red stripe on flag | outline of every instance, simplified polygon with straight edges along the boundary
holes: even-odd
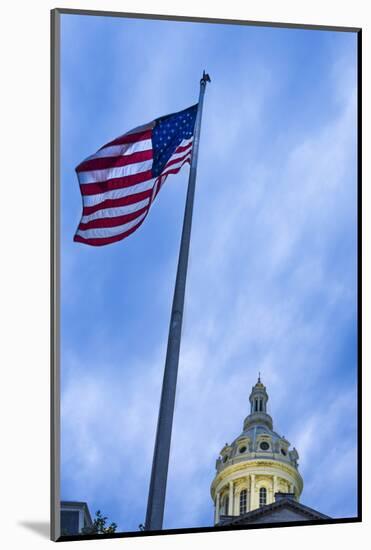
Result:
[[[129,205],[151,197],[152,193],[152,189],[150,189],[145,191],[116,199],[107,199],[93,206],[83,206],[83,216],[91,214],[96,212],[102,209]]]
[[[149,203],[148,205],[134,212],[115,217],[110,217],[98,218],[85,223],[80,222],[78,230],[83,230],[95,228],[103,228],[114,227],[132,221],[149,209]]]
[[[130,187],[130,186],[147,181],[152,179],[152,170],[146,170],[148,171],[141,172],[127,176],[115,178],[108,179],[104,181],[96,183],[80,184],[80,187],[82,195],[94,195],[103,193],[107,191]]]
[[[178,168],[174,169],[167,170],[163,172],[162,176],[166,176],[170,174],[177,174],[180,170],[183,165],[187,162],[190,164],[190,159],[188,158],[185,160],[184,160],[182,164]]]
[[[146,215],[139,223],[125,232],[111,237],[97,238],[92,238],[86,239],[76,234],[74,237],[74,241],[95,246],[101,246],[107,244],[113,243],[121,240],[133,233],[135,231],[136,231],[146,218]]]
[[[140,132],[131,134],[126,134],[121,136],[110,142],[109,142],[99,149],[100,150],[104,149],[104,148],[109,146],[122,144],[133,143],[151,138],[152,134],[152,129],[151,129]]]
[[[187,145],[183,146],[179,146],[176,150],[175,153],[179,153],[184,152],[192,148],[193,142],[192,142]]]
[[[166,180],[167,176],[166,175],[164,176],[159,176],[158,181],[157,189],[156,190],[155,195],[152,200],[153,203],[153,201],[157,196],[159,192]]]
[[[148,150],[137,152],[127,155],[123,155],[108,157],[104,157],[83,161],[76,169],[77,173],[95,170],[105,169],[133,164],[152,159],[153,157],[153,153],[152,149]]]
[[[184,156],[176,158],[177,159],[169,160],[165,166],[165,168],[164,173],[168,166],[171,166],[180,162],[181,161],[185,160],[188,156],[189,158],[189,152],[184,155]],[[184,164],[182,163],[180,167]]]

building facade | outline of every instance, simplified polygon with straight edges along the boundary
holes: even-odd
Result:
[[[215,509],[214,524],[224,524],[241,521],[241,517],[252,517],[250,512],[273,505],[280,495],[285,497],[277,507],[282,507],[284,501],[292,508],[296,504],[296,509],[301,508],[299,501],[303,486],[303,480],[298,469],[298,453],[285,438],[273,430],[273,422],[271,417],[267,412],[268,393],[259,376],[258,381],[252,389],[249,399],[250,403],[250,413],[244,420],[242,433],[230,444],[226,444],[222,449],[216,463],[216,473],[211,486],[211,496],[213,500]],[[327,518],[322,514],[318,513],[320,518]]]
[[[74,535],[81,534],[84,528],[91,527],[93,523],[87,503],[79,501],[61,501],[61,535]]]

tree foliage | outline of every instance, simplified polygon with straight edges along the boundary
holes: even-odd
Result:
[[[107,525],[107,517],[102,515],[101,511],[98,510],[91,526],[86,527],[82,529],[82,534],[99,534],[114,533],[118,525],[112,521],[110,525]]]

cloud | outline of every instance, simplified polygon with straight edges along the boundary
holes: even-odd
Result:
[[[305,482],[302,500],[310,506],[318,509],[332,517],[351,517],[356,515],[357,460],[356,387],[352,386],[346,389],[339,395],[334,395],[333,391],[329,388],[330,398],[324,403],[325,407],[320,406],[301,423],[298,422],[294,429],[293,436],[300,451],[300,470]]]
[[[62,415],[61,419],[62,431],[62,498],[73,500],[77,498],[86,499],[93,510],[100,509],[106,503],[106,512],[110,510],[110,499],[117,501],[117,509],[110,514],[110,518],[127,530],[135,530],[144,517],[144,506],[149,480],[149,471],[148,466],[151,462],[153,449],[153,434],[155,430],[158,402],[153,396],[159,395],[161,363],[155,356],[150,364],[137,362],[135,366],[136,372],[131,376],[123,367],[120,374],[119,365],[110,365],[94,364],[94,358],[90,357],[90,367],[89,371],[72,355],[65,358],[62,400]],[[137,511],[137,517],[133,521],[131,509]],[[138,486],[141,490],[138,494]]]

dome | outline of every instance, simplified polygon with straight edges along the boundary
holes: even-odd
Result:
[[[276,493],[283,493],[292,494],[294,498],[298,500],[303,488],[303,482],[298,469],[298,460],[299,456],[295,448],[290,449],[290,442],[283,436],[273,430],[273,419],[267,412],[268,395],[259,375],[258,381],[252,389],[249,399],[251,408],[250,413],[244,420],[243,429],[239,436],[221,449],[220,454],[216,461],[216,474],[211,486],[211,495],[215,505],[215,522],[217,523],[222,515],[238,515],[247,511],[255,509],[263,504],[273,502]]]
[[[226,444],[221,451],[216,466],[217,472],[232,464],[258,458],[267,458],[288,463],[297,468],[298,454],[295,448],[290,451],[290,442],[273,430],[273,421],[270,415],[266,413],[266,405],[268,400],[268,396],[265,386],[260,382],[260,375],[257,384],[253,387],[249,398],[251,405],[251,412],[245,419],[243,425],[243,431],[230,445]]]

